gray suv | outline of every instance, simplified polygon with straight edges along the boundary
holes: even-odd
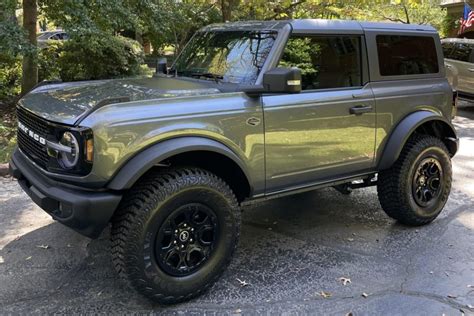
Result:
[[[110,223],[112,260],[117,272],[130,286],[159,303],[176,303],[200,295],[217,280],[231,260],[240,234],[241,208],[252,203],[332,185],[341,193],[350,193],[351,189],[376,185],[381,206],[390,217],[406,225],[424,225],[434,220],[443,209],[451,189],[451,158],[458,150],[458,138],[452,125],[453,93],[445,75],[442,47],[437,32],[427,25],[386,24],[327,20],[293,20],[287,21],[245,22],[211,25],[197,32],[171,67],[160,66],[161,72],[152,78],[49,84],[39,86],[18,102],[18,145],[10,164],[11,172],[28,195],[56,220],[93,239]]]
[[[474,39],[464,39],[450,38],[442,40],[442,45],[445,58],[445,65],[447,69],[447,76],[454,89],[458,92],[460,97],[465,99],[474,100]]]

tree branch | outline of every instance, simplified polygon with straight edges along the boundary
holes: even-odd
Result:
[[[406,24],[407,24],[407,22],[399,18],[394,18],[383,15],[382,16],[383,18],[390,21],[395,22],[400,22]]]
[[[297,6],[307,1],[305,0],[301,0],[290,4],[287,8],[279,10],[277,8],[275,9],[276,13],[271,17],[268,19],[271,20],[276,19],[280,14],[284,13],[288,15],[290,11],[291,11]]]

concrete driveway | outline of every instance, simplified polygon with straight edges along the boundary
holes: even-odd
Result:
[[[378,204],[375,188],[358,190],[345,197],[331,188],[275,200],[244,211],[242,236],[239,249],[230,267],[218,283],[205,295],[187,303],[169,307],[162,307],[151,303],[123,285],[114,273],[108,251],[108,231],[99,240],[89,240],[53,221],[27,198],[14,180],[0,178],[0,314],[93,313],[127,313],[202,314],[307,313],[345,315],[350,312],[356,315],[370,314],[389,315],[451,315],[474,314],[474,106],[461,108],[456,123],[461,139],[461,150],[454,160],[454,182],[451,196],[444,211],[436,221],[426,227],[412,228],[399,225],[385,215]],[[241,286],[239,280],[249,282],[248,286]],[[351,279],[345,286],[340,278]]]

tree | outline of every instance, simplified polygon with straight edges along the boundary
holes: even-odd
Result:
[[[232,21],[233,13],[233,12],[238,6],[240,1],[238,0],[220,0],[220,5],[222,17],[222,21],[225,22]]]
[[[15,14],[18,5],[17,0],[2,0],[0,3],[0,61],[3,61],[7,59],[13,59],[17,56],[23,53],[29,49],[23,29],[18,24],[17,18]]]
[[[38,80],[38,73],[37,50],[33,49],[23,56],[22,69],[22,82],[21,93],[24,94],[28,92],[37,84]],[[37,15],[38,13],[37,8],[37,4],[36,0],[23,0],[23,28],[26,30],[29,43],[36,49],[37,43]]]

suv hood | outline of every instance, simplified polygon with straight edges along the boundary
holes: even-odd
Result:
[[[65,124],[73,125],[93,111],[98,107],[108,104],[124,102],[198,95],[215,94],[221,92],[212,85],[184,78],[154,77],[152,78],[142,78],[90,81],[54,84],[39,86],[19,101],[20,105],[37,115],[49,121]]]

